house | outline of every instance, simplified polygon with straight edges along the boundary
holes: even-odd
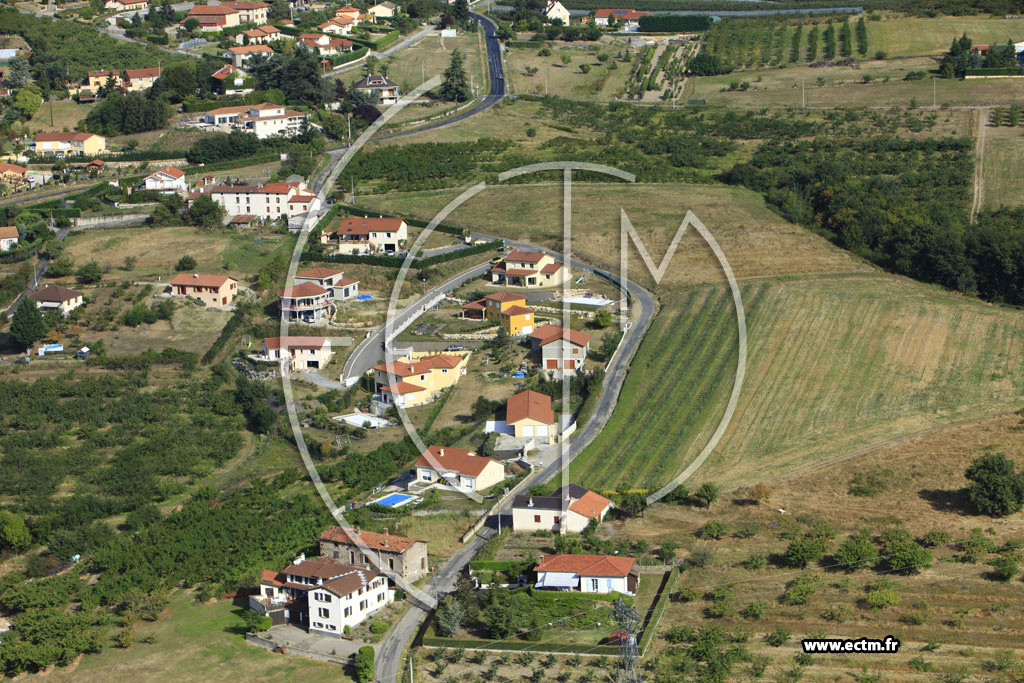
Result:
[[[282,359],[289,359],[289,370],[293,372],[311,369],[321,369],[328,365],[333,354],[330,341],[327,337],[305,336],[290,336],[286,338],[276,337],[267,338],[263,339],[262,355],[256,357],[257,360],[269,362],[280,363]]]
[[[43,311],[54,310],[60,311],[63,316],[67,316],[70,312],[84,304],[84,296],[83,292],[55,285],[50,285],[42,289],[29,294],[29,298],[33,300],[38,308]]]
[[[259,217],[249,214],[241,214],[232,217],[227,224],[232,227],[245,228],[252,227],[254,222]]]
[[[264,25],[256,28],[243,31],[235,36],[235,42],[240,45],[245,45],[248,37],[248,44],[261,44],[280,39],[282,34],[278,28],[272,25]]]
[[[159,66],[154,68],[125,69],[124,74],[123,87],[126,91],[133,92],[139,92],[147,90],[153,86],[162,73],[162,69]]]
[[[544,11],[544,15],[549,22],[559,21],[564,25],[570,24],[570,14],[567,8],[558,0],[552,0],[546,4]]]
[[[99,159],[95,159],[86,164],[85,168],[87,172],[92,172],[94,171],[98,174],[104,172],[105,162]]]
[[[343,254],[378,253],[390,253],[399,251],[408,238],[408,226],[402,218],[378,218],[344,217],[339,226],[333,233],[321,233],[321,243],[336,245],[336,253]]]
[[[102,87],[106,86],[108,82],[112,79],[112,85],[116,87],[121,87],[122,83],[121,72],[110,70],[96,70],[87,72],[87,82],[86,87],[90,90],[95,91]]]
[[[132,11],[147,10],[149,5],[147,1],[143,0],[107,0],[104,4],[104,9],[113,10],[119,12]]]
[[[415,464],[416,479],[409,485],[424,486],[436,485],[460,491],[477,492],[483,491],[503,481],[505,474],[503,465],[495,459],[479,456],[469,450],[431,445]]]
[[[428,546],[425,541],[399,536],[390,535],[386,528],[382,533],[378,533],[330,525],[320,536],[320,552],[322,556],[342,560],[351,565],[378,570],[412,583],[429,572],[428,563]]]
[[[389,1],[376,4],[370,7],[367,12],[376,19],[380,19],[393,18],[398,11],[398,5]]]
[[[201,194],[209,194],[213,200],[223,206],[228,216],[249,215],[273,219],[303,213],[319,207],[319,200],[313,195],[307,193],[304,184],[299,182],[283,183],[266,183],[260,186],[234,185],[211,185],[202,187],[200,192],[189,194],[189,201],[193,200]]]
[[[336,18],[347,18],[358,22],[362,12],[359,8],[352,6],[346,6],[336,10],[335,15]]]
[[[354,84],[353,88],[370,96],[378,105],[385,106],[395,104],[400,97],[401,93],[398,86],[387,78],[379,75],[368,75]]]
[[[540,351],[542,369],[556,372],[561,371],[574,373],[581,369],[589,351],[590,334],[575,330],[563,328],[557,325],[547,324],[540,327],[528,336],[533,350]]]
[[[232,64],[237,67],[242,67],[256,55],[262,54],[269,58],[274,53],[273,49],[266,45],[260,44],[255,45],[249,45],[233,46],[226,49],[222,54],[225,59],[231,60]]]
[[[972,45],[969,52],[973,55],[986,56],[990,53],[991,49],[991,45]]]
[[[506,425],[513,431],[513,435],[517,438],[535,438],[540,443],[554,443],[557,439],[557,425],[549,396],[531,390],[527,390],[513,395],[506,402]]]
[[[541,558],[535,568],[537,576],[536,588],[541,589],[565,590],[605,594],[616,592],[635,596],[638,582],[638,574],[635,567],[635,559],[630,557],[598,555],[557,554]]]
[[[249,596],[249,608],[271,618],[274,625],[290,623],[316,634],[338,637],[342,636],[346,629],[358,625],[367,617],[393,601],[395,592],[389,585],[387,578],[375,570],[343,564],[327,558],[306,559],[304,555],[299,555],[294,562],[280,572],[263,570],[258,594]]]
[[[340,38],[331,38],[325,34],[302,33],[297,39],[297,43],[324,56],[328,56],[340,54],[351,51],[353,47],[352,41]]]
[[[5,162],[0,162],[0,181],[9,184],[17,185],[26,182],[28,177],[27,174],[28,168]]]
[[[58,157],[63,157],[71,155],[83,155],[94,156],[106,152],[106,138],[97,134],[81,132],[71,133],[59,132],[55,133],[36,133],[34,140],[34,150],[37,155],[54,155]]]
[[[569,270],[559,263],[551,256],[542,252],[527,252],[515,251],[506,255],[504,259],[493,267],[490,272],[491,283],[508,286],[517,286],[531,288],[537,288],[559,286],[569,277]]]
[[[19,233],[17,227],[12,225],[0,226],[0,251],[9,251],[17,246],[19,239]]]
[[[316,323],[331,319],[337,310],[330,291],[311,282],[304,282],[278,291],[278,305],[281,317],[290,320],[300,320],[307,323]]]
[[[267,24],[269,16],[270,4],[261,2],[243,1],[244,0],[228,1],[224,0],[219,4],[226,7],[231,8],[237,11],[239,15],[239,23],[244,24],[253,23],[261,25]]]
[[[186,193],[188,188],[185,175],[185,172],[177,168],[167,166],[151,174],[144,179],[144,184],[145,190],[149,190],[163,192]]]
[[[320,25],[316,28],[323,33],[335,35],[350,35],[357,24],[359,20],[346,17],[335,17]]]
[[[288,109],[282,105],[265,102],[257,105],[246,105],[218,108],[204,113],[202,121],[209,125],[225,125],[256,134],[261,139],[277,135],[289,136],[298,133],[309,118],[308,114]],[[246,50],[253,48],[271,49],[265,46],[259,45],[239,48],[229,48],[229,50]]]
[[[594,520],[601,522],[614,505],[610,499],[577,485],[573,484],[559,489],[552,496],[535,496],[527,494],[514,496],[512,511],[513,530],[517,532],[550,531],[556,533],[581,533]]]
[[[218,5],[195,5],[189,11],[185,19],[196,19],[199,23],[202,31],[215,31],[241,24],[240,15],[238,11],[225,3]]]
[[[378,415],[384,415],[392,405],[409,408],[431,402],[445,389],[455,385],[466,372],[470,351],[452,353],[412,352],[391,363],[384,363],[374,366],[374,389],[373,404]]]
[[[595,25],[603,27],[607,27],[614,22],[622,25],[625,30],[630,31],[634,31],[639,29],[639,18],[648,14],[631,9],[598,9],[594,15]]]
[[[217,82],[216,88],[222,95],[243,95],[253,91],[255,88],[246,86],[246,81],[249,77],[248,73],[232,65],[226,65],[211,75]]]
[[[170,291],[172,296],[189,296],[200,300],[207,306],[226,306],[231,304],[237,292],[237,281],[230,276],[193,273],[179,273],[170,282]]]
[[[533,309],[526,307],[526,297],[506,291],[489,294],[482,299],[462,305],[462,318],[484,318],[501,325],[509,335],[515,336],[529,334],[535,329],[535,318]]]
[[[297,285],[303,282],[309,282],[329,291],[334,301],[341,301],[355,298],[358,294],[359,281],[351,278],[345,278],[343,272],[323,267],[317,267],[296,273],[294,280]]]

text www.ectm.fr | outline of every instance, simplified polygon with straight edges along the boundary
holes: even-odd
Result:
[[[819,653],[898,653],[901,641],[892,636],[887,636],[881,640],[865,638],[849,639],[808,639],[802,640],[803,651],[810,654]]]

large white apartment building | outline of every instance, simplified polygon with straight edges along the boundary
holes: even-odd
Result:
[[[223,206],[229,216],[249,215],[255,218],[266,218],[275,219],[283,215],[293,216],[319,208],[320,203],[316,196],[307,192],[303,183],[299,182],[282,183],[266,183],[261,186],[239,185],[213,185],[202,188],[201,192],[192,193],[189,197],[190,201],[194,200],[202,193],[209,194],[214,201]]]
[[[211,125],[225,125],[256,134],[261,140],[276,135],[291,136],[301,131],[304,121],[308,121],[309,115],[298,111],[288,109],[281,105],[266,102],[260,104],[218,108],[205,113],[202,122]]]

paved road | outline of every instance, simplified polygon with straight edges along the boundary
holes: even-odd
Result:
[[[6,318],[12,317],[18,306],[24,297],[33,292],[38,287],[50,264],[50,261],[46,259],[40,259],[34,271],[32,279],[26,288],[12,303],[6,311]],[[58,242],[62,242],[73,229],[68,228],[64,228],[56,231]]]

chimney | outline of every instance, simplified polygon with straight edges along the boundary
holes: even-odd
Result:
[[[389,533],[388,528],[384,528],[383,530],[383,534],[384,536],[388,536]]]
[[[533,499],[532,496],[531,496],[528,501],[528,507],[531,507],[531,509],[534,505]]]
[[[294,563],[294,564],[298,565],[305,561],[305,555],[304,553],[300,553],[298,557],[296,559]]]
[[[196,279],[198,278],[198,274],[197,273],[193,273],[193,277]]]
[[[444,449],[445,448],[440,448],[439,451],[439,455],[443,457],[445,452]]]

